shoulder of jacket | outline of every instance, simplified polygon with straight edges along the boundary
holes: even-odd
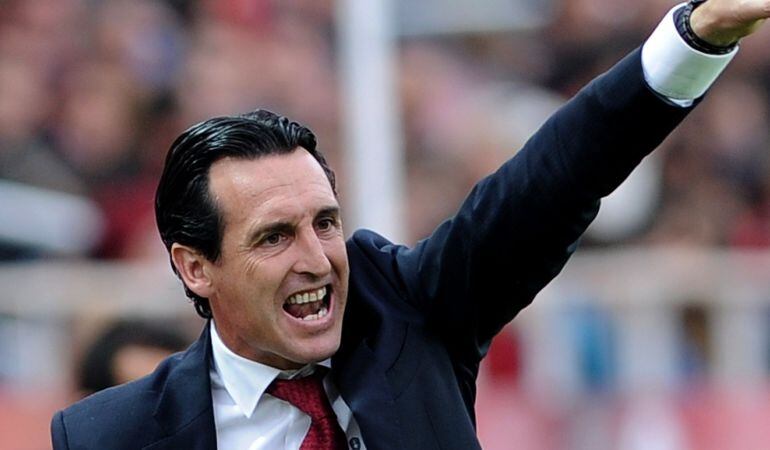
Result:
[[[61,411],[61,420],[70,441],[75,443],[84,439],[90,442],[99,442],[101,435],[111,439],[117,436],[152,436],[156,430],[161,431],[153,419],[162,388],[167,378],[170,367],[174,365],[178,355],[173,355],[160,364],[153,373],[134,381],[97,392],[75,403]]]

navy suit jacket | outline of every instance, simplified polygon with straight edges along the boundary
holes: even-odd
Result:
[[[598,211],[599,200],[621,183],[646,154],[656,147],[690,110],[669,105],[650,90],[643,79],[639,49],[585,88],[547,121],[525,146],[496,172],[477,184],[455,216],[440,225],[431,236],[410,249],[393,243],[370,231],[357,231],[347,243],[351,271],[349,300],[345,315],[341,347],[332,360],[332,377],[360,426],[365,444],[370,449],[477,449],[474,406],[478,368],[492,338],[563,268],[579,238]],[[54,415],[52,423],[54,449],[215,449],[216,441],[209,381],[210,342],[207,329],[200,338],[188,351],[168,358],[154,373],[138,381],[100,392]]]

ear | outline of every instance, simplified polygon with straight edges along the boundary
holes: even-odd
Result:
[[[211,264],[200,252],[190,247],[176,243],[173,243],[170,250],[171,258],[176,269],[186,286],[196,294],[205,298],[210,298],[214,291],[212,281],[206,268],[207,265]]]

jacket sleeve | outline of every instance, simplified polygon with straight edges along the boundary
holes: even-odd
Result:
[[[402,248],[393,252],[395,265],[410,302],[422,311],[430,325],[447,341],[447,348],[465,358],[479,359],[484,356],[492,337],[522,309],[531,302],[536,294],[559,273],[576,247],[579,238],[597,214],[601,198],[615,189],[644,157],[661,143],[691,109],[677,107],[662,100],[644,83],[640,50],[636,50],[609,71],[593,81],[551,117],[530,139],[520,151],[493,174],[478,183],[454,216],[439,226],[432,235],[411,249]]]
[[[63,412],[59,411],[52,417],[51,428],[52,446],[53,450],[68,450],[69,446],[67,440],[67,435],[63,418]]]

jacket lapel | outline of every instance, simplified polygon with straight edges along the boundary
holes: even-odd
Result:
[[[163,385],[159,386],[160,394],[154,416],[167,435],[164,439],[146,447],[145,450],[179,449],[204,450],[216,450],[216,436],[213,413],[209,372],[209,362],[211,358],[211,350],[209,326],[207,324],[198,340],[185,352],[179,356],[179,361],[170,369]]]
[[[381,364],[363,339],[354,349],[348,352],[340,352],[332,358],[332,375],[336,385],[342,396],[350,408],[360,427],[366,447],[371,450],[385,450],[403,447],[401,440],[399,418],[396,412],[395,402],[391,391],[389,383]]]
[[[209,372],[209,362],[211,358],[210,325],[206,325],[198,340],[185,352],[179,356],[179,361],[170,370],[163,385],[159,387],[160,395],[154,416],[168,436],[148,446],[142,450],[169,450],[183,448],[193,450],[213,450],[217,449]],[[360,426],[365,444],[370,450],[386,450],[403,447],[400,435],[400,425],[390,384],[381,363],[363,339],[358,344],[343,350],[333,357],[331,373],[336,385]]]

